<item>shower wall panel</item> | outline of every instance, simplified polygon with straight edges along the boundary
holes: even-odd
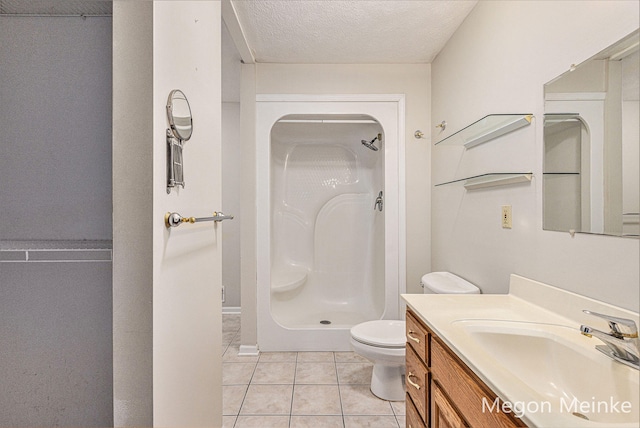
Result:
[[[334,324],[347,324],[381,317],[384,306],[384,214],[374,209],[374,201],[379,191],[383,190],[383,155],[360,145],[360,139],[369,139],[380,131],[377,124],[294,124],[282,123],[275,126],[272,136],[271,163],[271,192],[272,209],[271,251],[272,314],[282,325],[295,326],[311,325],[325,318],[331,318]]]

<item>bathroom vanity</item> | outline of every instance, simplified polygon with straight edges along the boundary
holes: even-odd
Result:
[[[418,428],[430,426],[435,427],[463,427],[467,425],[491,427],[520,427],[527,426],[510,412],[483,412],[483,400],[487,403],[495,403],[497,398],[490,388],[471,371],[449,348],[442,340],[420,321],[418,316],[408,308],[406,320],[407,337],[406,362],[406,408],[407,427]]]
[[[608,332],[607,321],[582,311],[587,310],[630,320],[638,326],[639,319],[636,313],[512,274],[509,295],[402,295],[408,306],[406,319],[407,339],[406,355],[407,427],[555,427],[637,427],[640,420],[640,371],[618,362],[596,349],[602,342],[594,337],[590,338],[580,333],[581,323]]]

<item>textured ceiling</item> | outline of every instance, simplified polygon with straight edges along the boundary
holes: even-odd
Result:
[[[248,43],[254,54],[257,62],[286,63],[430,63],[478,1],[412,0],[241,0],[231,0],[234,7]]]

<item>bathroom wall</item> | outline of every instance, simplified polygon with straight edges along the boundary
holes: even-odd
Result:
[[[164,213],[174,211],[186,216],[207,216],[221,209],[221,82],[220,74],[221,18],[220,2],[183,1],[164,1],[144,2],[114,1],[114,174],[129,180],[114,180],[114,415],[116,426],[221,426],[222,403],[221,386],[221,231],[227,223],[188,224],[169,230],[164,225]],[[180,88],[188,98],[194,118],[194,135],[184,146],[185,187],[166,192],[166,103],[170,90]]]
[[[111,193],[111,17],[26,17],[0,16],[0,216],[3,220],[0,230],[0,377],[0,426],[113,426],[112,384]]]
[[[430,197],[429,193],[430,181],[429,169],[430,155],[428,140],[416,140],[413,136],[414,130],[421,129],[428,136],[430,131],[430,64],[405,64],[401,65],[381,64],[354,65],[314,64],[256,64],[243,69],[243,91],[248,91],[254,78],[256,94],[406,94],[406,168],[405,172],[406,188],[407,234],[406,286],[408,293],[422,293],[419,283],[421,275],[430,270]],[[255,275],[251,281],[250,271],[243,278],[242,302],[243,306],[242,343],[248,346],[255,343],[255,312],[244,311],[248,301],[255,302]],[[251,194],[250,181],[241,188]],[[243,113],[251,113],[249,106],[242,104]],[[243,229],[243,234],[250,238],[251,231]],[[243,251],[252,252],[247,247],[243,238]],[[243,272],[250,269],[243,266]]]
[[[241,259],[240,255],[241,223],[240,216],[241,147],[240,134],[240,112],[241,58],[224,22],[223,21],[221,39],[222,109],[222,208],[223,212],[236,216],[234,221],[226,222],[223,232],[222,257],[222,284],[225,290],[225,300],[222,304],[226,311],[235,312],[239,310],[241,305],[241,278],[240,271]]]
[[[226,222],[222,231],[222,263],[223,267],[222,274],[222,284],[225,288],[225,300],[222,306],[230,311],[236,311],[241,307],[240,290],[241,277],[240,272],[240,222],[239,218],[240,210],[241,149],[240,140],[240,102],[222,102],[222,111],[222,211],[236,217],[233,221]]]
[[[638,240],[613,237],[576,234],[573,238],[567,233],[542,230],[543,85],[568,69],[571,64],[578,64],[636,29],[639,22],[638,1],[562,1],[552,2],[522,1],[518,2],[484,1],[477,5],[432,64],[432,122],[447,121],[447,135],[490,113],[533,113],[535,117],[532,125],[496,140],[465,151],[462,147],[437,146],[432,149],[432,183],[438,183],[475,174],[490,172],[533,172],[534,178],[530,184],[509,186],[466,192],[462,186],[450,185],[432,188],[432,270],[449,270],[475,283],[486,293],[504,293],[508,291],[509,274],[515,273],[597,299],[638,311],[640,274]],[[501,229],[501,205],[512,205],[513,229]]]

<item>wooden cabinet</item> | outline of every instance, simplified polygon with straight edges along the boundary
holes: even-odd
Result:
[[[440,388],[435,384],[433,390],[433,428],[461,428],[465,427],[464,421],[444,394]]]
[[[496,395],[432,332],[408,309],[406,318],[407,323],[406,370],[407,410],[407,427],[458,428],[464,427],[483,428],[510,428],[527,426],[512,414],[488,410],[496,399]]]

